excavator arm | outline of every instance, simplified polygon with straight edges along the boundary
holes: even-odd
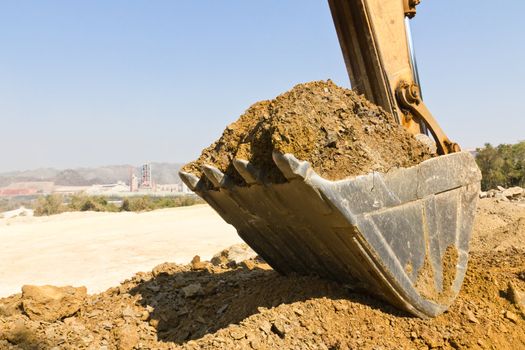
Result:
[[[356,286],[362,286],[399,308],[421,317],[433,317],[445,311],[458,294],[466,271],[470,237],[480,185],[481,174],[472,155],[458,151],[459,147],[447,138],[422,101],[415,66],[411,53],[406,20],[415,15],[416,0],[328,0],[345,60],[353,87],[371,101],[393,114],[402,125],[413,134],[432,132],[439,155],[410,168],[401,168],[384,173],[372,172],[360,176],[331,181],[320,176],[308,162],[297,158],[292,154],[272,151],[273,163],[287,181],[276,184],[260,176],[261,170],[248,159],[234,158],[228,166],[244,179],[245,184],[238,184],[211,163],[201,165],[200,174],[181,171],[180,176],[186,185],[210,204],[225,220],[236,228],[239,236],[276,270],[282,273],[314,274]]]
[[[411,43],[408,20],[416,15],[417,0],[328,0],[346,65],[353,88],[370,100],[395,116],[399,123],[413,134],[426,134],[429,130],[436,143],[438,154],[442,155],[459,151],[459,146],[449,140],[424,103],[421,97],[416,66]]]

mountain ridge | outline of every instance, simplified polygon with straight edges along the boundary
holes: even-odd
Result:
[[[87,186],[95,184],[101,184],[114,183],[121,181],[129,183],[130,168],[136,176],[140,176],[140,166],[130,165],[125,164],[123,165],[108,165],[96,167],[83,167],[62,169],[50,168],[42,168],[18,171],[12,171],[0,173],[0,187],[8,186],[10,184],[20,182],[47,181],[53,182],[57,185],[68,186]],[[172,184],[181,182],[178,172],[184,163],[152,162],[151,164],[153,180],[158,184]]]

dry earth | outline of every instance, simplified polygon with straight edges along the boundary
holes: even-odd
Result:
[[[519,203],[502,202],[492,199],[482,199],[480,203],[472,239],[472,252],[467,275],[460,295],[448,312],[434,319],[424,320],[412,317],[370,296],[346,286],[312,277],[280,276],[263,262],[253,258],[237,264],[224,256],[218,256],[210,262],[200,262],[198,258],[186,265],[167,263],[157,266],[150,272],[137,273],[130,279],[102,293],[88,295],[81,289],[42,289],[39,294],[31,287],[25,287],[22,293],[0,300],[0,348],[13,349],[200,349],[348,349],[471,349],[525,349],[525,231],[523,225],[525,210]]]
[[[227,224],[207,205],[158,210],[144,213],[107,213],[85,212],[67,213],[46,217],[19,217],[8,219],[0,219],[0,249],[1,253],[0,278],[0,297],[4,297],[19,291],[22,284],[85,285],[90,293],[100,292],[119,283],[136,272],[146,270],[165,261],[187,263],[195,254],[200,254],[203,258],[210,259],[218,250],[241,241],[234,228]]]
[[[385,173],[396,168],[413,166],[432,156],[428,148],[406,131],[392,116],[351,90],[340,87],[329,80],[299,84],[272,100],[258,102],[250,107],[237,121],[229,125],[217,141],[203,151],[198,159],[184,167],[185,171],[201,176],[201,166],[206,165],[213,165],[228,175],[240,185],[244,182],[232,165],[232,160],[236,158],[249,161],[258,171],[260,180],[264,182],[278,183],[286,181],[272,159],[272,152],[290,153],[301,160],[308,161],[318,174],[328,179],[335,180],[376,171]]]

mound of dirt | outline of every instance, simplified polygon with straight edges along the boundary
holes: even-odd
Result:
[[[312,277],[285,277],[278,274],[262,261],[248,260],[236,266],[205,264],[205,269],[193,269],[191,265],[162,264],[150,272],[137,274],[131,279],[103,293],[88,296],[76,315],[52,322],[32,320],[22,312],[23,297],[19,295],[0,300],[1,309],[4,313],[0,318],[0,349],[49,349],[54,347],[72,349],[323,349],[365,348],[370,349],[485,348],[504,349],[525,347],[525,316],[508,291],[508,286],[512,285],[514,294],[525,289],[525,250],[513,249],[501,252],[479,252],[473,254],[462,292],[449,311],[435,319],[423,320],[412,317],[382,302],[346,286]]]
[[[239,250],[249,258],[250,252],[239,246],[223,251],[213,259],[214,263],[202,261],[197,257],[188,265],[165,263],[156,267],[150,272],[141,272],[121,284],[102,293],[82,297],[73,314],[65,313],[59,319],[45,320],[34,316],[39,306],[34,303],[30,314],[26,309],[32,293],[17,294],[0,300],[0,349],[186,349],[343,349],[352,348],[375,349],[459,349],[482,348],[492,349],[525,348],[525,228],[521,225],[525,208],[516,203],[503,202],[493,199],[481,199],[472,238],[473,249],[463,287],[457,299],[448,311],[434,319],[422,320],[411,316],[351,286],[312,277],[279,275],[257,257],[239,262]]]
[[[496,198],[486,198],[479,200],[478,205],[477,214],[474,222],[473,235],[471,243],[471,250],[479,251],[480,250],[505,250],[511,247],[525,249],[525,202],[516,202],[502,201]]]
[[[285,181],[272,159],[272,152],[291,153],[299,159],[308,161],[319,174],[328,179],[335,180],[368,173],[372,171],[387,172],[395,168],[413,166],[432,156],[428,148],[417,140],[395,121],[392,116],[354,92],[340,87],[329,80],[299,84],[289,91],[270,101],[259,102],[250,107],[238,120],[227,127],[218,141],[204,150],[197,160],[186,165],[182,170],[201,176],[201,165],[213,165],[228,175],[239,184],[244,183],[231,164],[234,158],[248,160],[261,171],[262,180],[266,182],[279,183]]]

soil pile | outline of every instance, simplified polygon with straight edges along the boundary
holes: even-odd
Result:
[[[462,291],[448,312],[434,319],[424,320],[412,317],[375,298],[354,290],[349,286],[312,277],[280,276],[261,260],[253,258],[237,263],[222,252],[213,263],[194,258],[192,264],[182,265],[167,263],[158,266],[150,272],[140,273],[106,292],[85,297],[78,311],[54,321],[43,321],[24,311],[25,295],[19,294],[0,300],[0,349],[177,349],[343,349],[352,348],[375,349],[456,349],[485,348],[490,349],[525,348],[525,249],[509,245],[503,250],[491,250],[489,245],[476,243],[481,236],[492,240],[490,230],[482,226],[487,218],[500,212],[506,212],[509,227],[523,219],[521,211],[509,211],[505,204],[485,198],[481,202],[473,236],[474,247]],[[515,235],[525,236],[525,230],[498,237],[500,241],[511,242]],[[501,235],[496,228],[494,235]]]
[[[270,101],[259,102],[250,107],[238,120],[227,127],[219,140],[204,150],[197,160],[185,166],[183,170],[201,176],[201,165],[213,165],[236,180],[241,185],[243,181],[230,163],[235,158],[248,160],[261,171],[263,181],[276,183],[283,182],[284,178],[272,160],[272,152],[291,153],[299,159],[308,161],[320,176],[333,180],[364,174],[374,171],[387,172],[395,168],[413,166],[432,156],[428,147],[422,144],[397,123],[392,116],[354,92],[340,87],[329,80],[299,84],[289,91]]]
[[[525,249],[525,202],[515,202],[503,201],[496,198],[492,199],[483,199],[478,202],[477,214],[474,221],[473,236],[471,242],[471,250],[479,251],[481,250],[490,251],[497,250],[499,251],[514,247],[515,248]]]

